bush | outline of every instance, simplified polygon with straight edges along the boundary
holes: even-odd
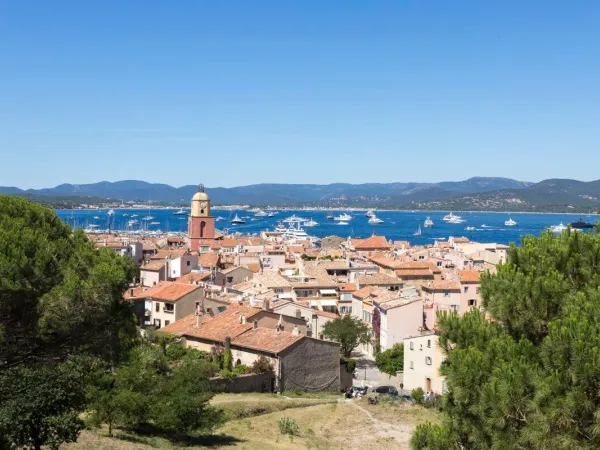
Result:
[[[425,392],[422,388],[418,387],[418,388],[413,389],[411,393],[411,397],[415,402],[416,404],[421,405],[423,404],[424,400],[424,396]]]
[[[424,399],[423,405],[424,407],[434,409],[441,410],[442,407],[441,396],[437,394],[432,395],[426,399]]]
[[[352,373],[355,371],[357,363],[355,359],[342,357],[340,360],[340,364],[341,364],[345,365],[346,369],[347,372]]]
[[[376,355],[376,367],[382,372],[395,377],[398,371],[403,371],[404,349],[403,343],[396,343],[389,349]]]
[[[251,369],[253,373],[257,374],[264,373],[273,373],[274,369],[272,364],[268,358],[263,355],[258,358],[253,364]]]
[[[283,416],[278,422],[279,429],[281,434],[287,435],[294,436],[298,435],[299,431],[298,425],[294,419],[286,416]]]

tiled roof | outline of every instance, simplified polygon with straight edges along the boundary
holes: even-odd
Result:
[[[199,286],[194,284],[163,281],[145,291],[145,295],[148,299],[150,297],[157,300],[173,301],[177,301],[189,294],[201,288]]]
[[[195,314],[191,314],[161,329],[162,331],[180,335],[195,337],[208,340],[220,342],[224,342],[226,337],[234,338],[240,334],[252,328],[252,317],[261,311],[260,309],[236,305],[232,305],[224,311],[214,317],[203,315],[200,327],[196,327],[196,319]],[[240,317],[246,316],[246,323],[240,323]]]
[[[284,287],[291,287],[291,283],[280,275],[275,272],[266,271],[260,274],[256,274],[254,277],[257,283],[269,288]]]
[[[462,283],[479,283],[480,281],[480,276],[481,272],[472,270],[457,270],[457,275],[459,276],[461,284]]]
[[[220,241],[221,243],[221,247],[225,247],[230,248],[238,246],[240,243],[239,241],[235,239],[231,239],[225,238]]]
[[[356,250],[369,249],[389,249],[390,245],[384,236],[378,236],[374,235],[366,239],[352,239],[351,244]]]
[[[403,246],[407,249],[410,249],[411,247],[409,241],[401,240],[399,241],[395,241],[393,242],[394,246],[398,246],[399,247]]]
[[[355,283],[346,283],[339,287],[341,292],[355,292],[357,289]]]
[[[429,269],[396,269],[395,274],[401,278],[406,277],[422,277],[426,278],[433,277],[433,272]]]
[[[417,296],[406,298],[402,298],[386,301],[377,304],[380,308],[386,311],[407,305],[422,300],[421,298]]]
[[[139,270],[154,271],[159,271],[163,269],[166,264],[166,262],[161,260],[159,261],[151,261],[146,264],[142,265]]]
[[[453,238],[453,242],[456,243],[468,243],[471,241],[468,238],[464,237],[455,237],[457,238]]]
[[[258,263],[250,263],[246,265],[248,269],[255,273],[259,273],[260,271],[260,264]]]
[[[140,286],[139,287],[127,289],[125,293],[123,294],[123,298],[126,300],[134,300],[147,297],[146,296],[144,291],[145,287]],[[132,293],[133,290],[133,295]]]
[[[456,291],[460,292],[459,286],[457,284],[454,280],[440,280],[438,281],[434,281],[427,285],[423,286],[423,290],[434,291],[442,291],[449,290]]]
[[[380,273],[369,275],[362,275],[357,277],[357,281],[359,286],[370,285],[393,285],[402,284],[402,281],[394,277]]]
[[[294,336],[291,332],[282,331],[276,332],[274,328],[268,328],[260,327],[253,329],[251,324],[251,329],[243,333],[232,339],[231,345],[272,353],[279,353],[304,338],[305,336],[299,334]]]
[[[187,250],[183,249],[172,249],[174,250],[166,249],[162,249],[157,251],[157,253],[151,256],[150,259],[158,260],[159,259],[175,259],[184,256],[187,252]]]
[[[208,272],[203,272],[197,273],[191,272],[176,279],[175,282],[180,283],[186,283],[190,284],[209,279],[211,274],[207,271]]]
[[[219,253],[203,253],[199,255],[198,262],[198,266],[201,267],[207,268],[211,267],[218,266],[219,262]]]
[[[432,268],[431,264],[427,262],[421,261],[410,261],[399,264],[397,268],[400,269],[420,269],[424,270],[427,269],[427,270]]]
[[[362,299],[369,297],[373,291],[377,289],[377,287],[375,286],[366,286],[362,288],[355,291],[352,295],[357,298]]]
[[[402,264],[406,264],[395,260],[392,258],[384,256],[382,256],[376,255],[378,256],[373,256],[369,258],[369,260],[378,265],[388,268],[392,268],[392,269],[401,267]]]

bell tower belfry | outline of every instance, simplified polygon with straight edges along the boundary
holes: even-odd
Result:
[[[198,186],[198,192],[192,197],[191,206],[191,213],[188,220],[188,246],[191,251],[198,252],[200,249],[200,244],[202,240],[211,239],[215,239],[214,226],[214,219],[210,213],[210,199],[205,192],[203,183]]]

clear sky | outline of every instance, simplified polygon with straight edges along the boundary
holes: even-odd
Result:
[[[178,186],[202,181],[209,186],[231,186],[265,182],[305,183],[461,180],[473,176],[502,176],[534,181],[552,177],[600,179],[600,1],[536,0],[361,1],[357,0],[189,1],[56,1],[0,0],[0,185],[28,188],[48,187],[65,182],[79,184],[104,180],[139,179]]]

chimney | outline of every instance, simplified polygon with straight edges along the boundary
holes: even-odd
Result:
[[[296,326],[295,325],[292,331],[292,336],[298,336],[300,333],[299,328]]]
[[[253,322],[253,329],[257,329],[258,327],[258,322],[259,321],[255,320]]]

